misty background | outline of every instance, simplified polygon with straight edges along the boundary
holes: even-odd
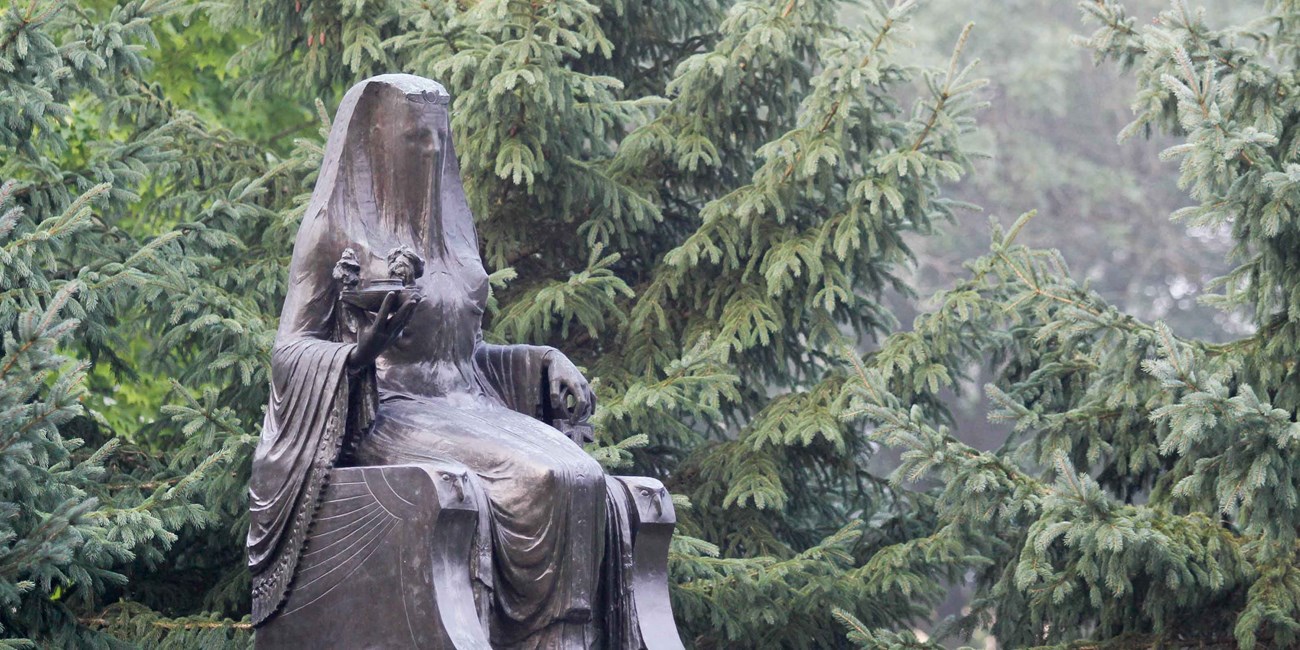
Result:
[[[990,106],[978,115],[978,131],[970,136],[973,149],[985,155],[956,187],[947,189],[946,196],[978,206],[928,235],[908,236],[917,260],[903,279],[917,295],[893,295],[891,305],[902,329],[910,329],[913,317],[931,305],[930,296],[967,276],[963,263],[987,252],[991,238],[990,218],[1007,227],[1024,212],[1038,211],[1016,241],[1038,248],[1059,249],[1076,278],[1084,279],[1110,303],[1145,322],[1165,321],[1178,335],[1221,342],[1251,334],[1249,319],[1201,303],[1200,298],[1213,290],[1212,281],[1226,272],[1231,241],[1227,231],[1196,229],[1171,219],[1172,212],[1193,203],[1178,185],[1178,161],[1162,161],[1159,153],[1176,142],[1166,135],[1141,133],[1120,142],[1117,135],[1132,121],[1135,82],[1131,74],[1112,62],[1099,63],[1075,39],[1089,35],[1098,26],[1083,21],[1077,3],[1061,0],[930,0],[919,9],[909,38],[918,46],[910,52],[918,64],[945,65],[965,23],[975,23],[962,58],[979,61],[977,75],[990,80],[983,93]],[[1008,425],[987,420],[990,404],[982,393],[989,368],[972,368],[964,390],[951,398],[956,437],[985,451],[999,447],[1007,439]],[[1190,9],[1205,11],[1210,25],[1228,25],[1259,12],[1263,0],[1188,2]],[[1126,4],[1140,24],[1149,23],[1172,5],[1166,0],[1134,0]],[[873,470],[884,477],[897,465],[899,451],[881,448],[872,460]],[[967,601],[969,590],[957,587],[933,620],[957,613]],[[996,641],[978,634],[970,643],[975,647],[998,648]],[[859,9],[847,9],[845,21],[863,20]]]

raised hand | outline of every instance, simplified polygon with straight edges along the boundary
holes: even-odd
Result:
[[[393,310],[400,298],[399,293],[392,290],[386,294],[374,321],[360,327],[357,334],[357,346],[349,353],[348,362],[351,367],[358,368],[372,364],[397,338],[410,319],[416,306],[424,299],[418,293]]]
[[[563,354],[556,350],[551,350],[543,356],[544,368],[549,381],[550,406],[554,413],[561,416],[572,424],[584,421],[594,410],[596,402],[595,396],[587,380],[572,362]]]

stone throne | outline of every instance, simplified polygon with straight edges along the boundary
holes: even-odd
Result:
[[[667,650],[682,647],[668,600],[667,555],[676,515],[669,494],[655,479],[608,476],[578,444],[590,440],[594,393],[578,368],[559,350],[545,346],[485,344],[481,329],[489,288],[452,141],[448,93],[437,82],[408,75],[383,75],[360,82],[346,93],[334,120],[315,188],[298,232],[280,324],[271,356],[271,396],[251,472],[248,547],[256,644],[260,650],[295,648],[376,648],[553,650]]]
[[[493,647],[476,608],[471,582],[471,542],[481,500],[470,493],[467,478],[454,468],[425,465],[338,468],[333,471],[300,561],[296,581],[281,611],[256,630],[257,649],[412,648],[444,650],[486,650]],[[609,636],[624,639],[617,650],[666,650],[682,648],[670,608],[667,579],[667,553],[676,519],[672,502],[659,480],[638,477],[614,477],[623,492],[610,497],[630,500],[631,521],[607,523],[632,539],[632,554],[619,560],[619,568],[630,577],[627,593],[602,593],[602,597],[624,599],[626,615],[611,623],[628,627]]]

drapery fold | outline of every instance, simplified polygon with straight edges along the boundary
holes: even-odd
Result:
[[[249,569],[253,574],[253,623],[257,625],[276,612],[287,595],[312,520],[331,468],[335,465],[349,429],[363,430],[374,415],[373,399],[365,394],[373,392],[373,370],[353,375],[347,370],[347,358],[354,344],[305,337],[278,345],[273,352],[271,398],[264,421],[262,437],[254,453],[252,477],[250,483],[250,528],[247,541]]]
[[[480,343],[475,350],[474,360],[479,377],[486,384],[483,388],[497,397],[507,408],[530,417],[543,419],[543,405],[545,398],[542,372],[545,354],[555,349],[545,346],[499,345]]]
[[[331,130],[317,184],[297,235],[272,363],[272,387],[261,441],[255,451],[250,492],[249,568],[253,576],[253,624],[261,625],[277,613],[292,590],[300,556],[310,551],[312,522],[336,464],[388,465],[426,461],[465,468],[481,507],[470,567],[477,607],[496,648],[593,647],[605,626],[626,645],[635,627],[628,611],[632,523],[625,492],[608,493],[609,480],[556,416],[577,417],[549,401],[548,347],[489,345],[481,340],[481,321],[489,292],[450,134],[449,97],[437,82],[406,75],[384,75],[358,83],[344,97]],[[392,276],[388,254],[407,247],[425,259],[425,275],[406,279],[422,294],[400,336],[371,364],[349,368],[357,332],[374,317],[343,306],[340,290]],[[602,615],[598,592],[607,594]]]
[[[639,646],[639,626],[633,602],[632,580],[633,564],[633,519],[628,495],[622,483],[616,477],[606,476],[606,503],[607,513],[605,539],[605,556],[601,587],[603,599],[602,608],[604,647],[610,649],[635,648]]]

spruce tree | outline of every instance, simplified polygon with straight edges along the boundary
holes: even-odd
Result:
[[[1152,131],[1151,137],[1129,138],[1118,146],[1110,137],[1131,120],[1128,108],[1137,81],[1110,61],[1095,62],[1088,49],[1067,44],[1080,27],[1075,3],[1046,0],[1009,0],[998,3],[971,3],[955,0],[925,2],[915,20],[925,28],[917,33],[918,51],[933,59],[945,56],[952,37],[965,22],[974,20],[980,28],[967,51],[978,58],[991,83],[986,92],[996,108],[982,115],[975,143],[990,153],[954,191],[954,196],[979,205],[985,214],[1013,216],[1031,207],[1040,211],[1034,227],[1022,232],[1017,240],[1035,247],[1061,246],[1072,268],[1118,307],[1144,320],[1164,320],[1184,334],[1220,341],[1249,332],[1240,320],[1196,300],[1208,282],[1227,270],[1228,239],[1207,228],[1193,229],[1164,217],[1185,204],[1185,193],[1178,188],[1176,170],[1160,161],[1159,152],[1176,141],[1173,136]],[[987,220],[972,216],[916,244],[919,268],[910,283],[925,297],[963,274],[961,262],[980,256],[987,247]],[[1221,23],[1253,16],[1256,10],[1245,3],[1216,0],[1196,0]],[[1128,0],[1128,11],[1143,22],[1169,6],[1168,0]]]
[[[231,454],[209,454],[195,463],[171,462],[141,445],[141,431],[115,429],[101,407],[112,403],[113,382],[129,383],[143,370],[130,350],[142,335],[134,322],[149,304],[167,304],[163,297],[187,285],[182,231],[142,227],[150,216],[137,211],[158,179],[173,178],[182,186],[197,179],[176,143],[202,132],[188,115],[172,111],[143,78],[150,64],[141,51],[154,42],[149,22],[176,10],[174,3],[144,1],[97,9],[60,3],[28,2],[0,10],[0,178],[8,179],[0,189],[0,323],[4,344],[0,365],[0,466],[0,507],[4,513],[0,543],[0,623],[6,646],[93,647],[121,645],[119,638],[104,633],[104,604],[129,591],[134,566],[157,566],[169,561],[180,532],[213,523],[212,514],[193,497]],[[229,627],[175,623],[172,628],[143,629],[142,637],[176,630],[190,641],[224,639]]]
[[[839,24],[840,3],[809,0],[708,3],[481,2],[477,3],[235,3],[214,13],[213,22],[268,34],[239,61],[251,69],[242,90],[258,99],[323,96],[327,105],[347,83],[378,71],[399,70],[441,79],[453,93],[458,148],[488,266],[497,281],[488,335],[496,340],[556,345],[587,366],[601,399],[595,454],[612,468],[663,477],[685,506],[673,561],[677,615],[695,647],[828,647],[844,642],[845,631],[830,614],[836,605],[877,623],[900,621],[924,610],[902,598],[868,599],[859,572],[862,559],[898,532],[890,526],[866,534],[861,519],[892,516],[892,492],[864,470],[869,443],[839,418],[838,395],[849,374],[841,350],[894,325],[880,298],[910,255],[902,233],[925,232],[951,214],[937,187],[960,176],[967,158],[958,141],[976,104],[969,96],[982,83],[958,62],[938,71],[917,71],[897,59],[915,2],[873,3],[861,28]],[[909,107],[900,98],[920,90],[921,100]]]
[[[1244,25],[1213,26],[1213,18],[1179,0],[1150,24],[1139,25],[1117,1],[1080,3],[1095,32],[1081,42],[1136,73],[1133,123],[1120,134],[1121,139],[1158,129],[1178,139],[1162,156],[1179,164],[1179,181],[1193,203],[1172,216],[1186,224],[1227,229],[1232,234],[1234,268],[1219,281],[1213,305],[1247,314],[1254,333],[1223,344],[1181,336],[1163,323],[1146,324],[1109,304],[1085,283],[1073,280],[1059,252],[1018,245],[1017,235],[1034,225],[1029,213],[1007,229],[995,228],[991,252],[969,264],[970,276],[935,297],[936,307],[862,359],[861,376],[844,395],[875,428],[872,437],[905,450],[894,484],[932,500],[933,522],[923,534],[879,553],[869,564],[874,575],[924,582],[937,565],[973,572],[978,586],[969,613],[949,623],[957,635],[984,627],[1006,646],[1285,648],[1300,642],[1300,586],[1296,539],[1300,518],[1296,365],[1297,305],[1295,186],[1297,6],[1271,1]],[[960,386],[964,370],[988,359],[996,365],[996,377],[982,389],[993,407],[988,416],[1012,428],[1006,445],[986,453],[971,447],[948,424],[940,390]],[[865,626],[858,638],[892,634]]]
[[[0,304],[0,318],[15,342],[38,337],[42,360],[23,361],[31,391],[14,403],[65,403],[61,418],[40,429],[47,438],[110,444],[101,455],[71,450],[22,460],[29,473],[79,468],[56,493],[80,500],[61,511],[47,505],[17,536],[63,520],[87,540],[98,581],[76,575],[13,589],[35,613],[5,624],[7,635],[179,647],[247,644],[248,581],[243,552],[248,462],[266,400],[267,366],[293,235],[314,177],[332,107],[346,86],[376,72],[403,71],[441,79],[454,95],[453,127],[495,292],[486,332],[492,340],[556,345],[585,366],[601,397],[593,454],[613,470],[661,476],[680,501],[680,533],[672,553],[674,607],[692,647],[842,647],[858,623],[887,628],[924,614],[941,592],[933,580],[955,576],[947,567],[925,568],[917,581],[872,577],[867,560],[928,524],[927,500],[901,492],[865,472],[873,446],[846,413],[842,393],[855,374],[843,351],[895,327],[881,299],[910,257],[905,233],[927,234],[953,212],[940,187],[961,175],[969,158],[962,146],[981,83],[959,57],[964,31],[950,65],[931,71],[902,63],[915,2],[870,2],[859,27],[840,21],[841,3],[824,0],[752,0],[737,2],[368,2],[237,0],[221,3],[160,2],[58,4],[39,1],[3,10],[0,27],[0,82],[17,101],[2,105],[3,176],[14,178],[14,242],[68,219],[83,224],[67,241],[38,236],[39,246],[64,246],[5,267],[5,281],[36,297]],[[204,60],[228,55],[223,80],[198,64],[193,83],[173,83],[197,53],[186,42],[211,43]],[[317,119],[279,131],[266,128],[314,107]],[[69,401],[65,386],[86,386],[79,407]],[[72,300],[55,297],[82,276]],[[244,111],[227,122],[215,105]]]

